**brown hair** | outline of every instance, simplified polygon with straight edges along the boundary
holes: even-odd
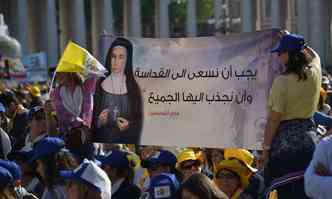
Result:
[[[102,199],[101,194],[101,193],[94,189],[90,188],[91,187],[87,185],[78,181],[72,181],[69,183],[73,183],[78,186],[79,191],[80,195],[79,198],[84,199]]]
[[[299,81],[305,81],[307,78],[307,76],[305,72],[306,68],[308,68],[309,60],[305,53],[302,51],[288,51],[289,59],[287,63],[286,64],[286,69],[285,74],[289,74],[292,73],[297,75]]]
[[[181,195],[184,189],[195,195],[199,198],[212,199],[227,199],[228,197],[206,176],[204,174],[199,173],[195,174],[194,174],[190,177],[181,185],[179,193],[181,199]]]
[[[69,151],[63,149],[57,153],[41,157],[40,159],[44,166],[45,179],[42,179],[46,187],[52,188],[57,184],[62,184],[65,182],[60,178],[59,174],[59,170],[71,170],[75,169],[78,165],[77,161],[76,160]],[[49,163],[54,163],[52,164]]]

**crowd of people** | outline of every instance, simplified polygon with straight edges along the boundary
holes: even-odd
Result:
[[[91,103],[96,77],[91,76],[85,81],[76,73],[59,74],[57,78],[59,87],[53,90],[49,97],[49,87],[45,84],[21,84],[15,87],[9,87],[4,84],[0,84],[0,143],[0,198],[83,199],[98,198],[103,199],[152,198],[214,199],[299,198],[329,198],[331,191],[331,152],[332,112],[329,104],[331,88],[330,76],[322,73],[319,55],[305,43],[303,37],[293,34],[284,34],[276,47],[270,52],[277,54],[279,61],[285,65],[285,72],[274,80],[268,102],[269,113],[262,150],[255,151],[238,148],[213,149],[207,148],[185,148],[150,146],[127,144],[96,143],[92,141],[91,123],[92,111]],[[112,45],[112,49],[122,45],[126,40],[122,38]],[[76,86],[85,87],[92,92],[80,93]],[[111,65],[115,56],[113,52],[111,60],[107,64]],[[81,108],[75,109],[77,99]],[[125,52],[130,48],[126,47],[121,50]]]

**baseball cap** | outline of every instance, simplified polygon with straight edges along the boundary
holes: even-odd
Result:
[[[110,153],[105,156],[97,156],[97,160],[99,160],[100,161],[102,166],[107,165],[108,165],[114,168],[128,168],[132,167],[133,161],[130,161],[128,157],[129,155],[127,152],[119,150],[112,150]]]
[[[29,120],[32,120],[34,117],[38,119],[38,120],[45,119],[46,117],[44,110],[45,109],[41,106],[36,106],[32,108],[29,111],[28,116]]]
[[[4,105],[2,105],[4,104],[0,102],[0,112],[5,113],[6,111],[6,109]]]
[[[30,89],[30,94],[35,97],[40,97],[41,96],[41,92],[38,86],[32,86]]]
[[[33,154],[34,154],[30,160],[29,161],[30,163],[40,158],[40,157],[55,153],[56,153],[62,149],[65,145],[64,141],[62,139],[54,137],[46,137],[36,143],[33,149]]]
[[[10,184],[14,182],[13,177],[9,171],[5,168],[0,166],[0,186],[3,187],[8,186],[6,185]]]
[[[81,182],[85,184],[89,187],[101,193],[102,197],[102,199],[107,199],[111,198],[111,182],[106,173],[101,168],[97,166],[97,164],[90,160],[84,159],[82,163],[79,167],[74,170],[64,170],[60,171],[60,176],[65,179],[70,180],[75,180]]]
[[[179,183],[174,174],[170,174],[162,173],[162,174],[152,177],[150,181],[150,185],[148,189],[149,194],[151,199],[170,199],[175,198],[176,193],[179,188]]]
[[[5,159],[12,150],[12,147],[10,138],[8,134],[1,128],[0,129],[0,134],[1,142],[0,142],[2,149],[2,154]]]
[[[177,158],[176,157],[173,153],[166,150],[160,150],[155,154],[144,160],[143,160],[141,164],[143,168],[149,168],[159,164],[166,165],[175,166],[176,162],[177,162]]]
[[[299,51],[303,50],[305,46],[305,42],[303,36],[295,34],[287,34],[283,36],[277,45],[271,51],[271,53],[277,52],[292,51]]]
[[[20,180],[22,176],[22,174],[20,166],[18,165],[13,161],[3,160],[1,158],[0,163],[0,167],[2,167],[8,170],[12,176],[14,181]]]

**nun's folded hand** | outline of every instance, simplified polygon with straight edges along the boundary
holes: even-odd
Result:
[[[108,109],[104,109],[99,115],[98,120],[99,120],[99,124],[101,125],[105,125],[107,123],[108,119],[109,111]]]

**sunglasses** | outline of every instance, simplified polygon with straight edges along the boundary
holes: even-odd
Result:
[[[193,162],[188,162],[187,164],[187,162],[182,165],[181,166],[182,170],[189,170],[193,168],[191,167],[195,167],[198,168],[200,165],[201,164],[197,161],[191,161]]]
[[[222,179],[231,179],[238,178],[238,175],[235,173],[230,171],[224,170],[222,171],[220,171],[216,176],[217,178]]]

